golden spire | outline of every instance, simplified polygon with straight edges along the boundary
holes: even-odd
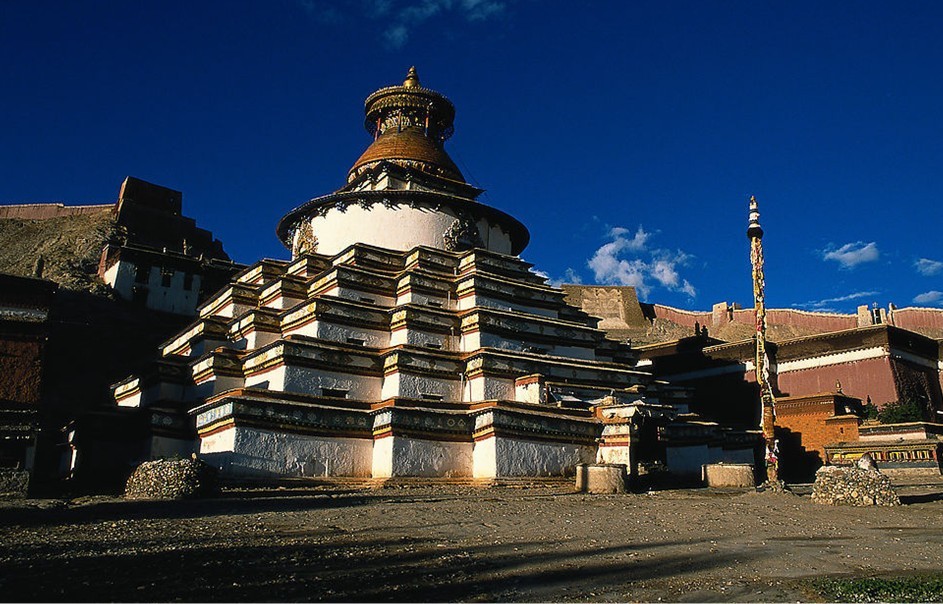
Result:
[[[410,88],[416,87],[416,88],[420,87],[420,83],[415,66],[409,67],[408,73],[406,79],[403,84],[403,87]]]

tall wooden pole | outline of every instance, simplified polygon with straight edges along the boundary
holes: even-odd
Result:
[[[775,437],[775,403],[769,378],[769,362],[766,350],[766,320],[764,263],[762,243],[763,230],[760,225],[758,208],[755,197],[751,196],[749,222],[747,233],[750,240],[755,313],[755,373],[760,392],[761,414],[761,426],[765,447],[765,456],[767,479],[770,483],[778,483],[778,449]]]

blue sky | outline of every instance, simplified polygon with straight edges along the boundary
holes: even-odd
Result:
[[[752,304],[746,230],[748,197],[757,195],[764,224],[769,305],[849,312],[858,304],[943,306],[943,250],[939,237],[943,215],[943,2],[587,2],[540,0],[159,1],[0,1],[0,121],[0,202],[113,202],[123,176],[132,175],[183,191],[185,212],[219,237],[235,260],[249,263],[263,257],[288,257],[273,233],[279,217],[302,202],[340,187],[350,166],[371,140],[362,127],[363,98],[378,87],[400,83],[409,65],[416,65],[423,83],[448,95],[457,106],[456,131],[447,148],[471,183],[488,190],[480,200],[513,214],[530,228],[533,240],[522,256],[555,280],[637,285],[644,300],[703,310],[722,300]]]

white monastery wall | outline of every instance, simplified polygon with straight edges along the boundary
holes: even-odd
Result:
[[[408,328],[395,330],[391,333],[389,343],[390,346],[404,345],[410,345],[443,350],[448,351],[453,351],[457,349],[455,344],[459,338],[437,333],[424,332],[419,330]]]
[[[280,391],[284,391],[286,367],[280,366],[254,373],[245,377],[245,387],[250,388],[266,388],[270,390]]]
[[[197,306],[200,283],[200,275],[193,275],[190,289],[185,289],[185,273],[180,271],[172,271],[169,284],[165,287],[161,267],[149,267],[146,283],[139,284],[147,287],[146,307],[154,310],[182,314],[192,313]],[[104,273],[104,281],[113,288],[125,299],[129,300],[133,299],[133,289],[136,282],[137,267],[133,263],[123,260],[118,260]]]
[[[279,339],[282,334],[256,330],[251,330],[242,337],[232,341],[232,346],[244,350],[253,350],[267,345]]]
[[[284,382],[281,389],[288,392],[317,395],[324,395],[324,389],[347,391],[347,398],[362,400],[380,400],[382,377],[366,376],[329,371],[321,369],[293,366],[284,367]]]
[[[184,400],[193,400],[204,399],[226,391],[242,387],[246,382],[241,378],[233,376],[213,376],[213,377],[191,385],[186,390],[184,396]]]
[[[473,401],[494,400],[514,400],[515,394],[515,380],[507,378],[500,378],[488,376],[477,376],[466,381],[466,391],[464,400],[469,402]]]
[[[424,292],[419,292],[410,290],[400,295],[396,299],[396,305],[399,306],[409,304],[413,304],[446,310],[454,310],[457,306],[457,301],[447,295],[445,297],[431,295]]]
[[[468,310],[478,307],[491,308],[499,310],[532,314],[545,317],[554,318],[558,318],[557,310],[540,307],[524,305],[507,301],[502,299],[490,297],[479,294],[472,294],[460,298],[457,302],[457,309],[461,311]]]
[[[104,274],[104,282],[117,291],[122,298],[130,300],[132,296],[132,287],[136,270],[134,265],[128,262],[119,260],[106,270]]]
[[[324,291],[321,295],[328,296],[334,296],[349,300],[357,301],[376,305],[382,307],[392,307],[394,303],[394,298],[373,292],[367,292],[347,287],[337,286]]]
[[[421,398],[425,395],[437,396],[446,401],[460,400],[461,392],[461,384],[459,379],[452,380],[438,377],[419,375],[401,372],[397,372],[384,377],[382,392],[382,399],[396,397]]]
[[[473,463],[473,445],[469,442],[455,442],[437,441],[399,436],[389,436],[375,440],[373,464],[374,477],[383,478],[398,476],[429,477],[442,477],[451,478],[472,476]]]
[[[237,426],[203,439],[200,456],[213,465],[226,468],[228,475],[252,477],[291,476],[306,477],[333,476],[370,477],[373,440],[349,438],[331,438],[272,431],[242,426]]]
[[[445,250],[442,236],[457,218],[456,214],[446,208],[435,210],[425,203],[416,208],[404,204],[390,208],[378,203],[366,208],[353,204],[341,211],[335,208],[329,209],[324,216],[315,216],[309,220],[318,243],[316,252],[329,255],[337,254],[355,242],[359,242],[399,251],[406,251],[421,245]],[[511,236],[482,218],[476,225],[486,248],[495,252],[511,254]]]
[[[596,446],[520,440],[506,437],[496,436],[475,442],[474,454],[474,477],[486,478],[491,477],[557,476],[572,474],[577,464],[595,462]]]

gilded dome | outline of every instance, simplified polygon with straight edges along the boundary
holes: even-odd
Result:
[[[455,111],[453,105],[444,95],[422,86],[413,66],[402,85],[383,88],[371,94],[365,101],[365,127],[375,140],[354,164],[348,175],[348,182],[352,181],[366,169],[384,161],[388,161],[402,166],[460,182],[466,182],[460,171],[444,149],[444,143],[452,134]]]
[[[365,169],[384,161],[388,161],[457,181],[465,182],[460,171],[441,145],[423,134],[423,131],[415,128],[407,128],[401,131],[386,132],[378,137],[363,153],[349,172],[348,181],[352,180]]]

